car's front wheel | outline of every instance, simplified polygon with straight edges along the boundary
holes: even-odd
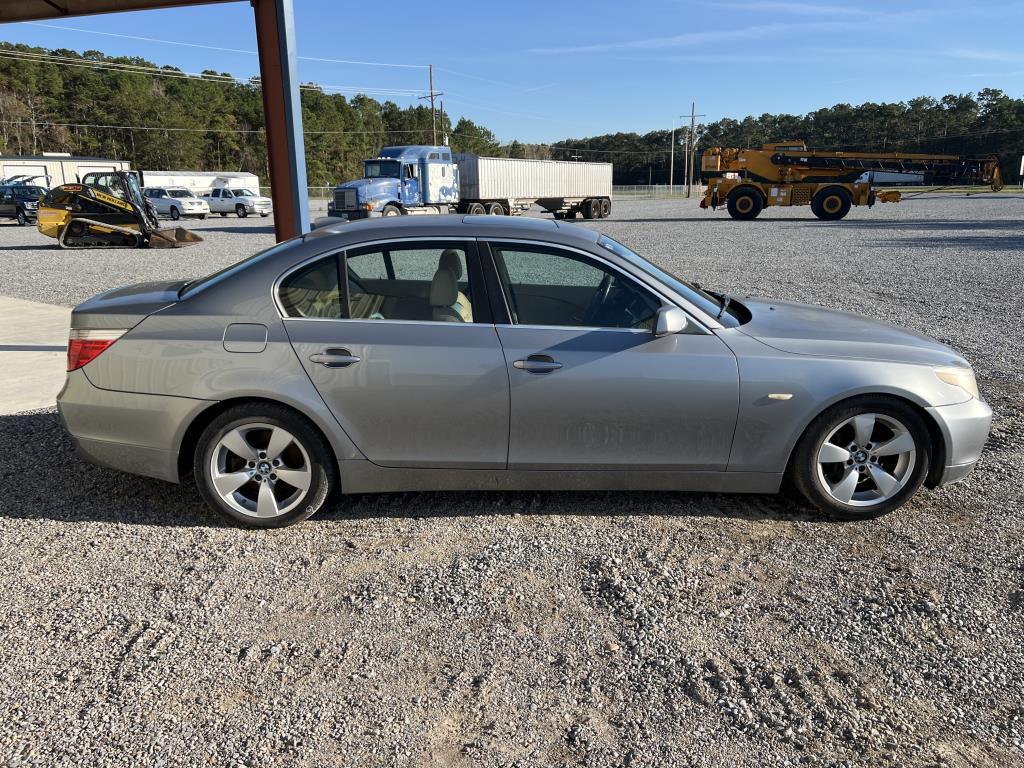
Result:
[[[863,396],[846,401],[826,410],[812,422],[797,445],[791,468],[792,482],[810,502],[831,516],[843,519],[867,518],[884,514],[901,506],[919,489],[928,471],[931,448],[929,432],[921,417],[910,404],[898,399],[884,396]]]
[[[26,226],[28,223],[28,218],[26,213],[24,209],[19,208],[16,213],[16,221],[19,226]]]
[[[194,473],[200,493],[210,506],[224,516],[252,527],[282,527],[308,518],[323,507],[337,482],[331,451],[322,436],[305,418],[286,408],[269,404],[244,404],[227,410],[208,425],[200,437],[194,459]]]

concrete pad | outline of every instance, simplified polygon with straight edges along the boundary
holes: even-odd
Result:
[[[66,365],[66,349],[71,309],[63,307],[0,296],[0,414],[10,414],[41,408],[52,407],[65,379]]]

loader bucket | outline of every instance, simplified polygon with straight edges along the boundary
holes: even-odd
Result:
[[[176,248],[198,243],[204,240],[194,233],[181,227],[174,228],[153,230],[149,233],[148,240],[148,247],[153,248]]]

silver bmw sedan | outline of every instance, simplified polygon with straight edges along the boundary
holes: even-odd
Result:
[[[100,465],[176,483],[192,474],[204,498],[222,515],[251,526],[277,527],[303,520],[323,508],[334,494],[423,490],[593,489],[776,493],[786,479],[825,514],[843,518],[873,516],[897,508],[919,489],[957,481],[973,469],[987,438],[991,416],[968,363],[951,348],[910,331],[847,313],[782,300],[729,297],[668,274],[609,237],[563,222],[481,216],[411,216],[332,226],[271,248],[202,280],[134,285],[102,293],[75,308],[71,320],[67,380],[59,398],[60,413],[82,456]]]

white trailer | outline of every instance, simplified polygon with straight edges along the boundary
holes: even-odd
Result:
[[[90,157],[79,157],[64,153],[44,153],[37,156],[10,156],[0,155],[0,180],[6,180],[20,177],[27,184],[49,187],[53,187],[69,183],[76,183],[88,173],[95,172],[130,170],[130,165],[127,161]]]
[[[612,163],[602,163],[484,157],[468,154],[455,154],[454,159],[458,167],[460,208],[469,213],[520,213],[535,204],[554,214],[555,218],[574,218],[580,213],[586,218],[600,218],[610,214],[612,189]],[[500,205],[503,211],[495,210]]]
[[[207,195],[214,189],[222,188],[248,190],[258,195],[260,186],[259,179],[255,174],[244,172],[198,171],[168,171],[147,170],[142,171],[145,187],[185,188],[197,196]]]

